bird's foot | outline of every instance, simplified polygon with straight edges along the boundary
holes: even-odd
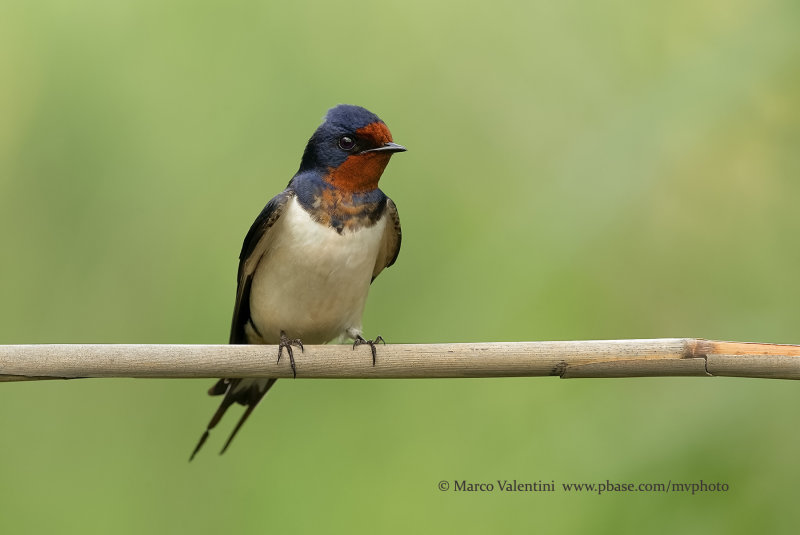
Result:
[[[361,335],[356,335],[353,345],[354,350],[357,346],[366,344],[370,346],[371,351],[372,355],[372,365],[375,366],[376,362],[376,344],[380,342],[385,345],[385,341],[381,336],[377,336],[374,340],[368,340],[364,339]]]
[[[296,370],[292,346],[300,347],[302,353],[304,350],[303,345],[300,339],[291,339],[286,335],[285,331],[280,331],[280,341],[278,345],[278,356],[277,363],[279,363],[282,355],[283,349],[286,348],[289,357],[290,363],[294,378],[296,378]]]

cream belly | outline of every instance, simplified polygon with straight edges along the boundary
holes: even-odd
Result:
[[[291,198],[281,217],[270,230],[271,240],[253,275],[250,297],[250,309],[251,319],[261,337],[249,324],[245,328],[251,343],[278,343],[282,329],[291,338],[299,338],[306,344],[324,343],[352,332],[361,333],[362,315],[372,276],[383,237],[386,218],[381,218],[373,227],[363,227],[354,232],[345,230],[341,235],[333,229],[315,222],[295,198]]]

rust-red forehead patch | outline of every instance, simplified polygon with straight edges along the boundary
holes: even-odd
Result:
[[[381,122],[374,122],[357,130],[356,133],[359,136],[370,138],[378,145],[393,141],[389,130],[385,123]]]

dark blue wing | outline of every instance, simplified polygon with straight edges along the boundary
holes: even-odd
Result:
[[[287,189],[269,201],[252,225],[244,240],[240,256],[238,275],[237,293],[232,322],[229,343],[234,344],[246,344],[245,326],[250,319],[250,288],[254,271],[265,251],[263,240],[267,237],[270,230],[281,215],[288,202],[295,194],[291,189]]]
[[[393,201],[387,197],[383,217],[388,218],[384,232],[381,248],[373,271],[372,278],[373,281],[383,269],[392,265],[398,257],[401,244],[402,235],[398,211]]]

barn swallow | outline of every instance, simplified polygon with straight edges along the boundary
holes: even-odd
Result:
[[[396,205],[378,187],[379,180],[392,155],[407,150],[394,142],[387,126],[378,116],[359,106],[340,105],[329,110],[324,120],[308,141],[298,170],[284,191],[270,200],[252,225],[244,240],[240,256],[237,291],[230,336],[230,344],[278,344],[278,362],[285,348],[295,377],[297,372],[292,347],[303,348],[303,344],[321,344],[336,340],[353,339],[353,348],[361,344],[369,344],[375,366],[375,344],[383,339],[365,340],[362,335],[362,315],[371,282],[397,259],[401,242],[401,229]],[[190,457],[194,457],[233,402],[245,406],[245,410],[220,453],[224,453],[248,417],[277,379],[227,378],[218,381],[209,391],[211,396],[222,395],[222,401]]]

